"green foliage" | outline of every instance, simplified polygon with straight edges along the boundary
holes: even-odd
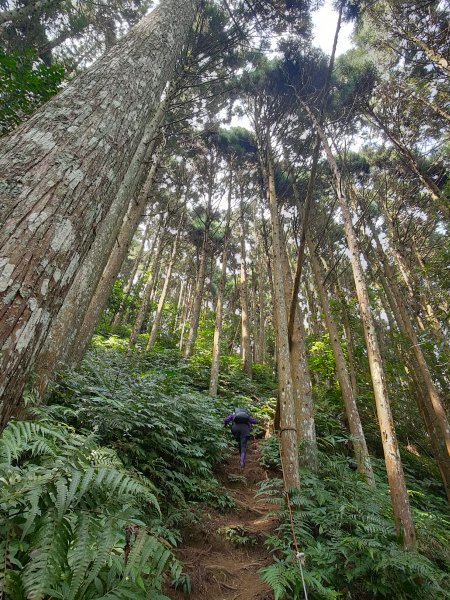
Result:
[[[449,543],[449,522],[439,498],[420,496],[427,505],[427,510],[419,507],[415,494],[411,494],[415,520],[418,526],[420,552],[408,552],[403,550],[394,528],[388,488],[384,476],[384,467],[381,461],[375,461],[376,487],[372,488],[351,468],[347,457],[338,452],[331,455],[321,452],[319,473],[303,469],[301,475],[302,486],[300,491],[292,495],[293,516],[296,533],[302,551],[306,553],[305,578],[309,594],[312,599],[359,598],[369,599],[384,598],[403,600],[426,598],[448,598],[449,580],[447,573],[450,565],[447,548]],[[274,563],[262,571],[264,580],[273,588],[276,598],[303,598],[300,571],[294,558],[292,536],[288,510],[282,495],[282,481],[275,479],[261,483],[261,494],[279,506],[280,525],[274,535],[268,538],[267,543],[274,553]],[[279,459],[277,438],[270,438],[261,448],[263,465],[276,466]],[[419,488],[419,482],[413,482]]]
[[[240,546],[252,546],[257,545],[258,541],[256,537],[242,527],[236,526],[238,527],[225,527],[219,530],[219,532],[225,535],[226,539],[235,545]]]
[[[67,374],[53,394],[49,411],[59,419],[63,419],[80,431],[94,431],[103,444],[113,447],[125,464],[138,470],[151,480],[165,499],[166,507],[173,507],[186,502],[213,499],[217,487],[211,468],[220,461],[228,443],[223,434],[222,419],[227,410],[221,401],[216,401],[194,390],[194,383],[187,365],[179,359],[175,350],[145,355],[137,352],[126,354],[120,351],[102,348],[90,350],[78,371]]]
[[[44,417],[39,422],[10,422],[0,438],[0,479],[2,483],[0,506],[0,586],[10,600],[56,598],[71,600],[96,598],[156,598],[160,592],[163,572],[169,567],[175,575],[181,570],[164,540],[158,539],[148,526],[160,514],[153,484],[134,471],[126,470],[114,450],[97,445],[92,436],[78,435],[72,428]]]
[[[23,121],[25,117],[31,114],[41,105],[58,92],[64,77],[64,68],[58,65],[48,66],[40,63],[32,51],[8,54],[0,48],[0,96],[1,100],[0,121],[0,136],[6,134]]]
[[[311,371],[322,377],[333,379],[336,371],[334,356],[330,343],[329,334],[325,334],[318,340],[313,340],[309,345],[309,352],[308,363]]]

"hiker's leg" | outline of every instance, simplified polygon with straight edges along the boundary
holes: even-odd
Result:
[[[242,432],[241,435],[240,457],[240,463],[242,467],[245,466],[246,460],[246,454],[248,437],[248,433],[246,432]]]
[[[233,435],[233,436],[235,439],[236,440],[239,453],[240,455],[241,449],[241,432],[238,426],[234,424],[233,425],[231,430]]]

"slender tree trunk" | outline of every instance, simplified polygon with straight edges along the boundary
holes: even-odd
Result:
[[[240,268],[240,289],[241,311],[241,342],[242,356],[244,368],[244,372],[251,378],[252,374],[252,360],[249,325],[249,307],[247,281],[246,250],[246,234],[244,213],[242,195],[243,193],[241,185],[241,195],[240,218],[241,231],[240,240],[241,253]]]
[[[289,343],[287,311],[289,307],[286,303],[283,269],[282,246],[285,242],[280,239],[280,228],[276,193],[275,189],[274,170],[269,142],[267,143],[267,190],[272,226],[272,273],[274,285],[274,311],[276,315],[277,343],[278,354],[277,356],[280,414],[281,457],[286,487],[300,487],[299,465],[295,409]]]
[[[450,427],[446,413],[438,391],[432,379],[431,374],[409,315],[408,309],[405,304],[403,296],[396,283],[395,274],[382,247],[372,222],[368,220],[369,226],[376,244],[377,254],[381,262],[387,280],[385,287],[393,297],[392,309],[399,328],[410,344],[410,351],[414,359],[414,367],[421,383],[420,392],[425,392],[421,396],[422,402],[426,404],[426,413],[431,415],[437,433],[441,438],[446,450],[446,459],[442,467],[447,474],[445,480],[450,480]]]
[[[172,76],[176,61],[188,38],[197,8],[195,0],[165,0],[87,71],[78,77],[5,140],[0,151],[0,172],[5,174],[1,184],[0,217],[0,291],[2,298],[0,316],[0,345],[2,352],[0,371],[0,394],[3,400],[0,427],[4,426],[17,409],[36,355],[79,270],[101,231],[110,230],[112,242],[99,250],[98,261],[102,271],[122,218],[116,219],[116,225],[103,223],[116,200],[118,216],[125,214],[129,194],[123,196],[122,207],[117,200],[119,189],[126,176],[132,182],[130,162],[139,149],[146,125],[159,104],[166,83]]]
[[[419,411],[424,422],[429,438],[435,460],[440,471],[445,491],[450,502],[450,467],[449,456],[445,438],[439,430],[434,410],[429,398],[429,394],[420,377],[420,370],[410,350],[409,355],[405,356],[405,370],[408,376],[412,379],[415,389],[415,396]],[[406,340],[408,337],[401,309],[399,308],[398,295],[393,289],[383,273],[379,271],[378,276],[381,282],[389,306],[392,313],[395,317],[399,331],[404,335]]]
[[[143,281],[145,275],[148,271],[152,260],[154,259],[154,254],[160,237],[164,216],[161,214],[155,234],[153,237],[151,245],[146,255],[140,270],[140,274],[136,283],[132,280],[131,285],[124,290],[124,298],[118,311],[113,319],[112,326],[116,327],[127,322],[130,314],[130,308],[126,306],[127,302],[129,299],[133,288],[138,289],[144,286]]]
[[[205,278],[207,255],[208,234],[205,229],[199,267],[193,299],[192,310],[189,333],[184,352],[184,358],[189,358],[192,354],[197,336],[200,318],[203,294],[205,283]]]
[[[129,341],[129,346],[130,348],[134,346],[141,331],[145,319],[148,314],[150,305],[152,292],[154,288],[154,282],[156,273],[159,269],[163,248],[163,242],[164,232],[162,231],[160,236],[152,263],[149,277],[145,285],[142,298],[142,301],[137,314],[132,330]]]
[[[450,206],[449,199],[445,197],[439,188],[434,182],[421,168],[416,158],[410,150],[398,138],[380,116],[370,109],[367,116],[373,118],[376,124],[385,134],[398,150],[405,159],[406,163],[414,174],[416,175],[421,183],[429,192],[432,198],[436,203],[444,216],[450,220]]]
[[[231,204],[232,194],[233,174],[230,167],[228,190],[228,201],[225,233],[223,241],[222,262],[221,273],[218,293],[217,298],[215,317],[215,325],[213,342],[212,357],[209,392],[210,396],[217,396],[218,381],[220,358],[220,344],[222,329],[224,295],[226,280],[228,249],[228,244],[230,232]]]
[[[346,301],[343,293],[337,285],[338,294],[341,304],[341,311],[344,333],[345,333],[346,345],[348,360],[351,383],[355,398],[357,398],[359,392],[357,378],[357,373],[355,357],[353,332],[352,333],[348,311],[346,305]]]
[[[187,279],[182,279],[180,283],[180,289],[178,299],[176,312],[174,324],[174,333],[178,326],[179,322],[181,318],[183,306],[184,304],[185,296],[188,290]]]
[[[375,325],[370,306],[368,291],[361,262],[359,247],[345,190],[345,185],[325,134],[314,115],[307,105],[303,104],[314,124],[321,138],[324,150],[333,175],[336,191],[341,209],[344,230],[350,254],[349,258],[352,268],[357,296],[363,324],[369,363],[373,386],[387,473],[390,489],[397,532],[402,535],[405,547],[413,549],[416,545],[415,532],[403,470],[390,406]]]
[[[261,256],[258,264],[261,268],[259,277],[257,283],[258,296],[259,312],[258,325],[259,323],[259,351],[258,362],[265,364],[266,360],[266,323],[265,304],[265,300],[264,279],[262,275],[265,272],[262,268],[262,262]]]
[[[160,326],[164,306],[171,279],[173,267],[176,259],[177,248],[182,226],[182,221],[181,221],[174,243],[166,274],[158,305],[152,327],[146,349],[147,351],[151,350],[156,340]]]
[[[323,283],[323,274],[319,261],[315,255],[314,248],[311,238],[307,234],[307,240],[311,269],[313,274],[314,282],[325,318],[326,324],[330,337],[330,342],[335,360],[337,373],[350,430],[358,471],[365,476],[370,484],[374,485],[374,476],[356,401],[356,396],[350,378],[341,344],[337,326],[332,313],[328,296]]]
[[[302,450],[300,459],[301,463],[316,471],[318,465],[318,452],[314,416],[314,407],[311,377],[308,364],[306,341],[306,335],[303,322],[303,312],[297,300],[297,307],[294,315],[293,328],[290,339],[290,357],[296,417],[297,437]],[[283,265],[283,271],[285,291],[285,299],[288,310],[292,310],[291,301],[293,294],[293,277],[284,240],[281,250]],[[280,240],[284,237],[280,230]],[[286,317],[289,318],[289,311]]]
[[[190,285],[187,293],[185,297],[185,302],[183,310],[183,313],[181,321],[180,336],[179,347],[180,353],[183,349],[184,335],[185,329],[187,321],[189,320],[192,309],[194,290],[194,284]]]
[[[138,253],[134,261],[126,284],[124,288],[124,294],[128,294],[131,289],[133,285],[136,274],[141,264],[145,248],[145,245],[148,240],[151,223],[148,222],[143,233],[142,240],[139,249]],[[153,169],[153,164],[147,180],[151,177],[151,182],[150,187],[153,182],[153,177],[151,172]],[[156,164],[154,170],[156,172]],[[143,185],[147,186],[147,182]],[[116,242],[116,246],[118,246],[118,242]],[[126,253],[124,259],[124,261],[126,257]]]

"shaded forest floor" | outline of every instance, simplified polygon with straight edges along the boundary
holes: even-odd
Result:
[[[273,592],[262,581],[258,572],[260,568],[271,563],[271,556],[264,544],[265,537],[273,531],[277,523],[276,517],[270,514],[273,506],[256,497],[259,482],[268,477],[267,473],[258,463],[259,450],[257,441],[251,441],[249,445],[246,467],[242,470],[239,466],[239,459],[237,451],[222,464],[217,475],[223,486],[236,503],[234,509],[221,513],[212,509],[203,515],[203,520],[183,532],[184,543],[176,551],[178,558],[183,562],[185,572],[191,577],[192,589],[189,600],[273,600]],[[183,592],[166,589],[165,593],[174,600],[185,600]]]

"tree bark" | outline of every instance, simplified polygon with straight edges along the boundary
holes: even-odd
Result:
[[[218,381],[220,358],[220,344],[222,329],[223,306],[226,277],[228,250],[228,244],[230,232],[231,206],[232,192],[233,174],[230,167],[228,194],[228,201],[226,222],[225,233],[223,243],[221,275],[220,280],[216,306],[214,336],[213,340],[212,359],[209,392],[210,396],[217,396]]]
[[[163,242],[164,232],[162,230],[151,266],[150,274],[144,288],[141,305],[138,311],[132,330],[129,341],[129,346],[130,348],[134,346],[141,331],[145,318],[148,314],[153,290],[153,286],[157,271],[159,270],[159,265],[163,249]]]
[[[242,196],[243,192],[241,187],[240,224],[241,228],[240,243],[241,252],[240,261],[240,289],[241,311],[241,343],[243,366],[244,371],[251,379],[252,373],[252,359],[249,324],[249,308],[247,282],[246,249],[246,231]]]
[[[395,522],[398,534],[403,536],[403,541],[406,548],[414,548],[416,544],[415,532],[398,444],[396,436],[387,390],[378,340],[376,334],[375,325],[370,306],[368,291],[361,262],[359,247],[346,194],[344,190],[344,182],[326,136],[314,115],[307,105],[303,104],[321,138],[328,162],[332,172],[336,191],[341,210],[345,235],[350,254],[349,258],[351,265],[362,319],[378,417],[393,508]]]
[[[155,316],[146,348],[147,352],[151,350],[156,340],[159,330],[161,322],[162,314],[168,290],[171,279],[173,267],[176,259],[177,248],[182,226],[182,222],[181,220],[174,243],[164,282],[159,301]]]
[[[208,237],[208,233],[205,229],[203,240],[199,267],[193,299],[192,310],[189,333],[184,352],[184,358],[189,358],[192,354],[197,336],[200,318],[203,294],[205,283]]]
[[[273,160],[271,155],[270,144],[267,143],[267,170],[265,174],[267,178],[267,190],[272,226],[272,269],[274,293],[274,311],[276,315],[277,337],[277,362],[279,393],[280,415],[281,457],[284,472],[285,484],[287,488],[299,488],[300,482],[297,437],[294,396],[289,345],[287,307],[285,295],[285,285],[283,273],[282,245],[284,241],[280,239],[280,227],[275,186]]]
[[[408,309],[404,301],[403,295],[397,286],[395,274],[382,247],[373,223],[368,219],[369,227],[376,244],[376,251],[387,279],[385,286],[389,288],[395,302],[392,307],[394,316],[401,331],[410,344],[410,352],[414,358],[415,368],[420,380],[423,393],[422,400],[426,405],[426,412],[432,416],[432,420],[435,425],[436,432],[441,437],[446,450],[446,458],[443,468],[447,474],[445,479],[450,481],[450,425],[437,389],[432,379],[428,365],[410,318]]]
[[[324,314],[327,328],[330,336],[330,342],[335,360],[337,373],[345,408],[353,445],[358,470],[367,480],[370,484],[374,485],[374,476],[356,401],[354,390],[350,378],[341,344],[337,326],[332,313],[329,299],[323,281],[323,275],[321,267],[315,253],[311,238],[308,234],[306,239],[314,282]]]
[[[409,350],[409,357],[405,355],[405,371],[414,383],[416,400],[420,414],[424,422],[429,438],[435,461],[440,471],[445,491],[450,502],[450,464],[448,451],[445,438],[439,428],[434,410],[430,399],[428,390],[419,376],[420,370],[412,352]],[[403,316],[403,312],[399,306],[400,299],[397,292],[383,273],[379,271],[378,276],[380,280],[386,296],[388,304],[396,321],[398,330],[408,339],[407,329]]]
[[[290,357],[296,419],[297,434],[299,445],[301,445],[300,462],[315,471],[318,467],[318,452],[314,416],[314,408],[311,375],[309,370],[306,341],[306,334],[303,322],[304,315],[297,298],[297,305],[294,316],[293,329],[290,333]],[[289,326],[289,317],[292,309],[291,300],[293,296],[294,282],[282,231],[280,229],[280,237],[283,241],[281,251],[282,256],[286,306],[288,307],[287,317]]]
[[[165,0],[91,68],[73,81],[63,92],[47,103],[28,121],[3,141],[0,157],[0,171],[7,174],[0,183],[0,247],[0,291],[3,300],[0,315],[0,343],[3,355],[0,370],[0,394],[3,400],[0,427],[4,426],[17,409],[35,357],[79,270],[103,226],[102,222],[109,213],[129,167],[130,157],[134,156],[144,135],[145,127],[160,102],[161,95],[190,32],[196,11],[196,0]],[[103,270],[109,251],[102,248],[99,258]],[[127,204],[124,197],[123,206],[116,211],[120,216],[126,212]]]
[[[62,307],[52,325],[42,350],[37,357],[35,369],[38,379],[38,390],[42,394],[58,364],[66,364],[73,367],[80,362],[108,299],[115,281],[126,256],[133,237],[146,206],[159,162],[160,154],[158,151],[153,158],[153,163],[137,199],[132,198],[108,261],[99,279],[93,294],[93,285],[87,285],[91,279],[93,284],[99,273],[97,254],[94,247],[77,275]],[[163,108],[157,110],[157,123],[160,124],[165,112]],[[150,154],[157,143],[154,138],[147,149]],[[90,295],[92,297],[86,305]]]

